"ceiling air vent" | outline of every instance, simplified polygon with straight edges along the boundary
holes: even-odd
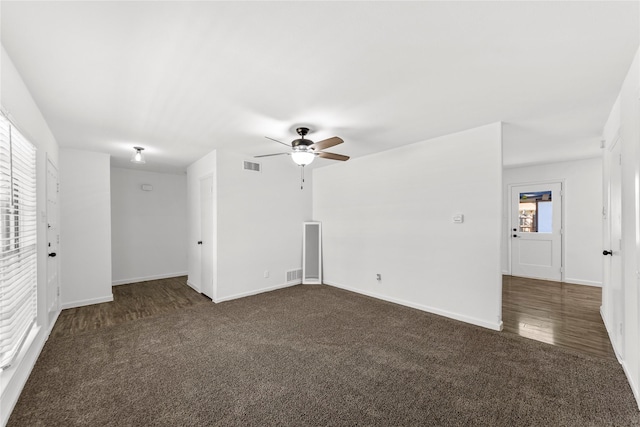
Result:
[[[261,164],[259,163],[244,161],[243,164],[243,169],[246,170],[260,172],[261,170]]]

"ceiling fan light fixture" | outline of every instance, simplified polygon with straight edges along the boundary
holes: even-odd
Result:
[[[141,147],[133,147],[135,151],[131,159],[131,162],[139,164],[145,164],[146,162],[144,156],[142,152],[145,149]]]
[[[295,130],[301,138],[295,140],[288,144],[278,140],[266,136],[266,138],[291,148],[291,151],[286,153],[283,152],[272,154],[261,155],[253,156],[257,158],[284,155],[290,155],[295,164],[302,166],[306,166],[314,161],[315,157],[321,157],[325,159],[344,161],[348,160],[349,156],[325,152],[324,149],[343,143],[342,139],[336,136],[315,142],[305,138],[310,129],[304,127],[300,127]]]
[[[296,164],[301,166],[305,166],[313,162],[316,156],[312,151],[304,149],[305,150],[299,149],[295,149],[291,154],[291,158]]]

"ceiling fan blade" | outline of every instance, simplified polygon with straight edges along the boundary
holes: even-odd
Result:
[[[344,142],[341,138],[337,137],[334,137],[319,141],[309,146],[316,151],[324,150],[324,149],[340,144]]]
[[[288,155],[291,153],[274,153],[276,154],[272,154],[260,155],[254,156],[254,158],[266,157],[282,155]]]
[[[319,157],[333,160],[346,161],[351,157],[348,156],[325,152],[321,152],[317,154]]]
[[[277,142],[286,146],[290,148],[291,148],[291,145],[289,144],[287,144],[278,140],[265,136],[265,138],[266,138],[273,141]]]

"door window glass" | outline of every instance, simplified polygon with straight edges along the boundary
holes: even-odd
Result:
[[[552,233],[552,191],[542,191],[540,192],[534,192],[520,193],[519,202],[519,217],[518,232],[544,233]]]

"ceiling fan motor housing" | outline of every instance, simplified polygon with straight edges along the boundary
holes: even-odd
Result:
[[[309,131],[309,128],[304,127],[300,127],[296,129],[296,131],[301,137],[302,138],[298,139],[295,140],[291,142],[292,147],[304,146],[308,146],[313,144],[313,141],[304,138]]]
[[[304,138],[298,139],[297,139],[291,142],[292,147],[305,146],[309,146],[313,144],[313,141]]]

